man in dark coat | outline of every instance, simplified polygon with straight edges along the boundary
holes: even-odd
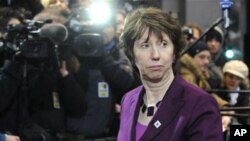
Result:
[[[64,116],[75,117],[80,117],[85,114],[86,108],[85,96],[79,84],[71,73],[66,68],[65,61],[60,68],[60,73],[56,62],[52,63],[51,60],[42,62],[31,60],[27,60],[27,64],[21,61],[15,60],[17,61],[12,62],[4,68],[0,75],[0,132],[6,133],[10,133],[21,136],[21,138],[29,138],[36,139],[40,137],[44,134],[51,136],[55,136],[59,133],[64,131]],[[28,137],[31,136],[36,136],[33,134],[37,134],[37,137]]]

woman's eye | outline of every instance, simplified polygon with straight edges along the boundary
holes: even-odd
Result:
[[[145,43],[140,46],[143,48],[148,48],[149,46],[149,44]]]
[[[163,47],[167,47],[167,42],[163,41],[161,43],[162,48]]]

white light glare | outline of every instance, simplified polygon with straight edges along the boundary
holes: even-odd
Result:
[[[90,15],[91,19],[93,22],[94,23],[101,24],[107,22],[111,17],[111,9],[108,3],[103,2],[99,1],[94,3],[90,6]]]
[[[233,50],[227,50],[225,54],[227,58],[231,59],[232,58],[234,57],[234,53]]]

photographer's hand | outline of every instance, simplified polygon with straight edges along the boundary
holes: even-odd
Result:
[[[67,61],[61,61],[60,66],[60,72],[62,77],[65,77],[69,75],[69,73],[67,69],[66,62]]]

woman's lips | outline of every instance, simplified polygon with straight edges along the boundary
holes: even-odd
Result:
[[[156,71],[160,70],[163,66],[161,65],[156,65],[152,66],[147,67],[151,70]]]

